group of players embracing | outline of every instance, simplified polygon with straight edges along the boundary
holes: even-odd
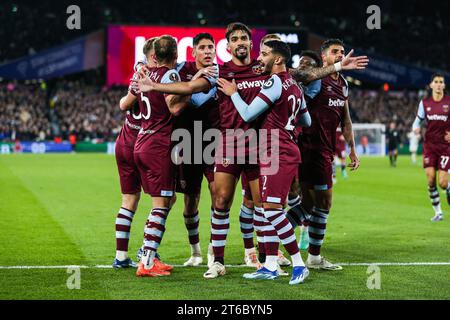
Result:
[[[298,69],[290,69],[286,66],[291,57],[290,47],[274,34],[267,35],[261,40],[259,58],[255,60],[251,58],[252,42],[251,30],[243,23],[230,23],[225,31],[232,60],[221,65],[215,65],[215,45],[213,37],[206,32],[193,37],[193,55],[196,61],[177,64],[177,42],[171,35],[165,35],[147,40],[143,50],[147,60],[137,66],[127,95],[120,100],[120,110],[127,110],[125,122],[116,144],[116,156],[123,197],[122,205],[116,220],[117,251],[113,266],[117,268],[137,266],[128,256],[128,244],[131,224],[139,202],[141,189],[151,197],[152,208],[145,226],[143,244],[138,253],[137,277],[168,276],[173,268],[162,262],[157,252],[166,228],[166,219],[175,201],[175,192],[184,193],[184,219],[191,247],[191,256],[184,266],[198,266],[203,262],[199,242],[199,217],[198,208],[203,174],[208,181],[211,200],[211,232],[208,253],[208,268],[203,278],[210,279],[225,275],[224,251],[230,226],[229,216],[237,184],[241,179],[243,199],[240,211],[240,224],[245,250],[245,263],[256,268],[255,272],[243,274],[246,279],[274,279],[286,273],[279,267],[292,265],[290,284],[302,283],[308,276],[310,269],[341,270],[340,266],[329,262],[320,255],[332,199],[332,175],[336,141],[336,131],[339,125],[350,150],[350,170],[359,168],[348,105],[348,85],[340,70],[364,69],[368,63],[367,56],[353,57],[351,50],[346,56],[343,42],[333,38],[323,43],[320,55],[312,51],[302,52]],[[200,156],[198,150],[192,146],[181,150],[173,141],[174,132],[190,132],[192,141],[202,140],[202,161],[190,161],[188,155]],[[302,261],[294,229],[299,226],[308,226],[309,240],[307,264]],[[204,142],[205,136],[194,134],[199,125],[204,130],[215,129],[214,149]],[[284,257],[278,247],[281,241],[291,259]],[[207,153],[212,150],[214,161],[204,161]],[[254,243],[253,232],[256,232],[257,252]],[[262,139],[262,131],[267,139]]]

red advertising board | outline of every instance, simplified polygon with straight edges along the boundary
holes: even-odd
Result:
[[[192,61],[192,41],[194,36],[199,33],[206,32],[210,33],[215,39],[217,55],[216,58],[219,64],[230,60],[231,56],[227,49],[227,42],[225,38],[225,28],[197,27],[163,26],[111,26],[108,28],[107,59],[107,85],[128,85],[133,73],[133,67],[136,61],[143,58],[142,48],[146,39],[157,36],[168,34],[176,38],[178,43],[178,62],[187,61]],[[259,50],[259,40],[267,33],[265,29],[252,29],[252,37],[254,45],[252,52],[252,56],[256,58]]]

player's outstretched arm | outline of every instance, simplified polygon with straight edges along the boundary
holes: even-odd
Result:
[[[135,95],[134,95],[130,92],[128,92],[128,94],[120,99],[119,107],[121,111],[125,111],[131,109],[133,105],[136,101],[137,99]]]
[[[190,96],[173,95],[169,95],[165,97],[166,103],[168,107],[171,114],[175,116],[179,116],[182,112],[189,104]]]
[[[217,81],[218,89],[226,95],[231,97],[231,99],[236,109],[242,118],[246,122],[250,122],[256,119],[260,115],[266,111],[270,107],[264,100],[257,96],[249,105],[241,98],[238,92],[236,83],[234,79],[230,82],[222,78]]]
[[[356,150],[354,135],[352,127],[352,123],[349,110],[349,106],[348,101],[345,102],[344,113],[344,119],[342,125],[342,133],[347,143],[350,148],[349,159],[350,157],[351,163],[347,166],[353,170],[357,170],[360,165],[360,161],[357,155]]]
[[[412,128],[415,134],[420,134],[420,130],[421,126],[422,123],[425,118],[425,112],[424,108],[423,101],[420,101],[416,117],[413,123]]]
[[[181,82],[166,84],[157,83],[152,81],[148,78],[144,78],[137,80],[132,80],[132,89],[139,93],[144,92],[155,91],[167,94],[186,95],[190,95],[195,93],[200,92],[206,91],[210,89],[210,82],[204,78],[200,78],[193,81],[187,82]]]
[[[367,56],[352,57],[354,50],[352,49],[344,58],[342,61],[329,66],[325,67],[312,68],[307,70],[293,69],[289,69],[291,76],[297,81],[302,83],[307,84],[315,80],[321,79],[331,74],[345,70],[362,70],[366,68],[368,64],[369,60]]]

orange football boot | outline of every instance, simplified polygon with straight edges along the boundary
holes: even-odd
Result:
[[[170,275],[170,272],[160,269],[155,263],[150,269],[146,269],[144,268],[144,264],[141,262],[140,262],[137,269],[136,274],[136,276],[141,277],[151,277],[166,276]]]
[[[161,270],[165,271],[169,271],[169,272],[173,270],[173,266],[171,266],[162,262],[162,261],[156,258],[154,260],[154,265]]]

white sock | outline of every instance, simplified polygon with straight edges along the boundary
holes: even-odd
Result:
[[[436,215],[442,215],[442,211],[440,203],[438,205],[434,205],[433,208],[434,210]]]
[[[144,264],[144,268],[146,269],[150,269],[153,267],[155,255],[156,255],[156,252],[152,250],[146,250],[142,258],[142,263]]]
[[[321,256],[319,255],[313,255],[309,253],[308,256],[308,261],[314,263],[319,263],[321,259]]]
[[[277,259],[278,259],[277,256],[266,256],[266,260],[264,264],[264,267],[270,271],[276,271],[278,266]]]
[[[256,249],[255,248],[251,248],[249,249],[245,249],[245,255],[247,256],[251,254],[252,253],[256,253]]]
[[[201,256],[201,252],[200,243],[195,244],[191,245],[191,254],[197,256]]]
[[[116,251],[116,259],[120,261],[124,261],[124,260],[128,259],[128,252],[126,251]]]
[[[293,267],[301,266],[305,266],[305,265],[299,252],[295,254],[296,255],[291,256]]]

